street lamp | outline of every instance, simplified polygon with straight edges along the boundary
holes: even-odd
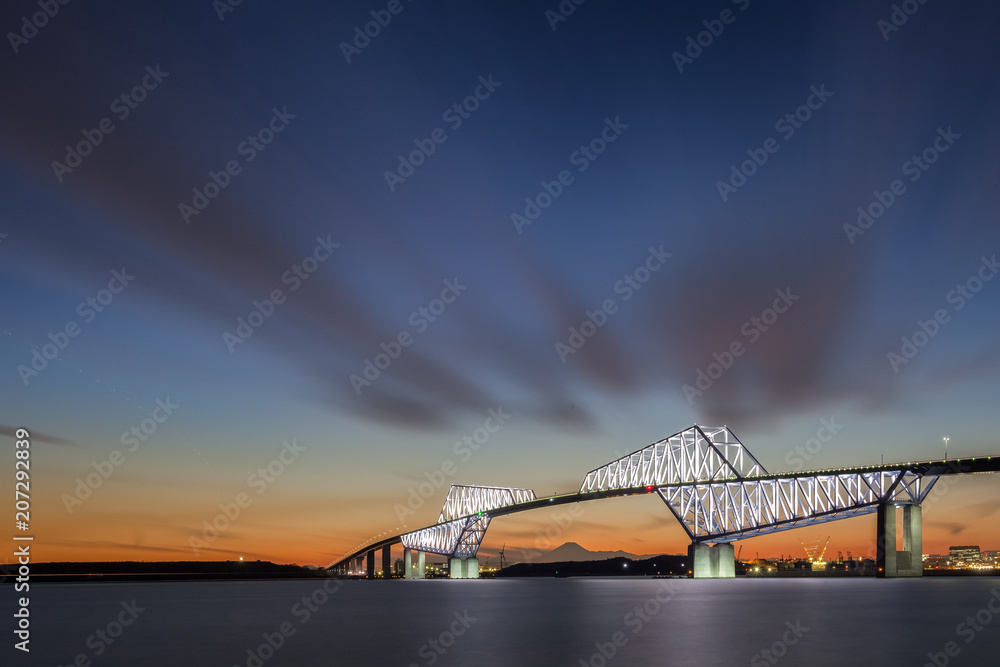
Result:
[[[942,438],[945,444],[945,462],[947,459],[947,453],[948,443],[950,439],[951,438],[946,436]]]

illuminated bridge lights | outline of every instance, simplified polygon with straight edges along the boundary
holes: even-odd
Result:
[[[476,555],[492,517],[488,515],[489,511],[502,507],[520,504],[537,500],[533,491],[528,489],[476,486],[453,485],[445,501],[437,525],[402,535],[401,540],[405,548],[454,557],[471,557]]]
[[[405,548],[455,557],[475,557],[492,517],[546,506],[630,495],[657,493],[694,543],[724,542],[877,512],[879,505],[920,505],[941,475],[1000,471],[1000,462],[994,464],[991,457],[834,468],[779,474],[768,473],[727,427],[704,427],[696,425],[588,472],[578,492],[538,499],[531,489],[452,485],[436,525],[379,540],[369,539],[337,564],[345,563],[367,551],[401,542]]]
[[[751,477],[768,473],[727,427],[707,427],[693,426],[589,472],[584,479],[580,492],[633,488],[649,485],[657,486],[675,483]]]

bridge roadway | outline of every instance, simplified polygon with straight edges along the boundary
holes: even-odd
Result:
[[[793,472],[777,473],[748,477],[734,477],[712,480],[711,483],[764,481],[841,474],[867,473],[885,471],[908,471],[923,476],[941,476],[959,474],[975,474],[1000,472],[1000,456],[968,458],[902,463]],[[555,495],[534,500],[500,507],[469,516],[488,516],[492,518],[548,507],[608,498],[652,494],[659,488],[694,486],[703,485],[710,482],[702,481],[686,482],[589,492],[575,492]],[[401,543],[402,535],[433,527],[437,523],[404,532],[366,545],[330,565],[329,569],[337,568],[371,551]]]

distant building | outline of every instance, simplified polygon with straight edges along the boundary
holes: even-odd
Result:
[[[926,569],[947,569],[951,564],[951,560],[948,556],[944,556],[936,554],[930,554],[923,557],[923,567]]]
[[[981,562],[980,546],[976,545],[969,546],[951,546],[949,549],[949,557],[953,565],[970,564],[977,564]]]

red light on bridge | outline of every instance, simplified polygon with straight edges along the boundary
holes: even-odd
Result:
[[[652,486],[646,486],[647,493],[648,492],[652,492],[654,487]]]

